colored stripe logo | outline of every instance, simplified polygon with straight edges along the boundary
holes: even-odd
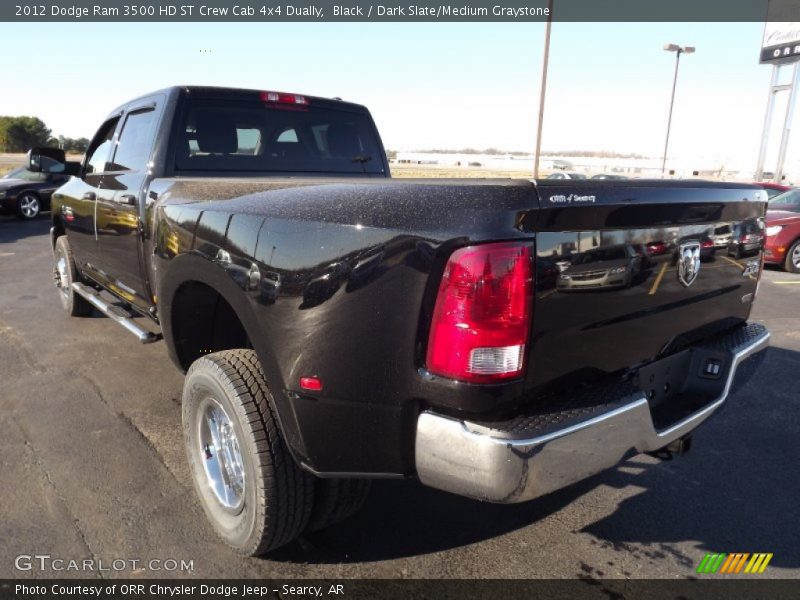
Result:
[[[696,572],[703,574],[758,574],[763,573],[766,569],[773,556],[773,553],[707,553],[702,560],[697,568]]]

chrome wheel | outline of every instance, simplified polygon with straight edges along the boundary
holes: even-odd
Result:
[[[56,286],[63,295],[66,296],[70,293],[70,285],[67,258],[62,254],[60,253],[56,255],[56,262],[54,270],[54,277]]]
[[[19,212],[25,219],[34,219],[40,213],[40,205],[38,197],[31,194],[25,194],[18,199],[18,208]]]
[[[198,436],[199,446],[196,450],[204,467],[207,483],[220,505],[228,512],[237,513],[241,511],[244,503],[245,481],[244,465],[238,439],[231,419],[221,405],[214,398],[206,397],[198,411]]]
[[[796,269],[800,270],[800,244],[795,244],[791,257],[792,263]]]

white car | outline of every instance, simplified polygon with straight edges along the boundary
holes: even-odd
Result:
[[[733,236],[730,225],[722,225],[715,228],[712,236],[715,247],[727,247],[731,243]]]
[[[587,179],[587,176],[584,174],[573,172],[555,172],[548,175],[547,179],[577,180],[580,179]]]

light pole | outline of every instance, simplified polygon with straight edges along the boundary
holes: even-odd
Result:
[[[676,60],[672,91],[668,119],[665,143],[662,161],[662,177],[664,177],[670,133],[676,87],[680,58],[682,53],[690,54],[695,52],[695,47],[689,46],[680,46],[676,44],[666,44],[663,48],[665,51],[676,52]]]
[[[549,59],[550,42],[553,8],[553,0],[548,0],[548,16],[546,24],[545,37],[541,83],[540,92],[540,100],[538,118],[536,143],[534,157],[534,179],[538,179],[539,175],[539,165],[543,124],[545,98],[546,94],[547,75]]]

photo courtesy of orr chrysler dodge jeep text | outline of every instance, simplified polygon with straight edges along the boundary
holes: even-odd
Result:
[[[176,86],[137,98],[112,111],[101,124],[81,164],[66,163],[62,151],[38,147],[29,152],[30,171],[73,175],[52,196],[54,276],[64,310],[75,317],[97,308],[146,343],[163,338],[176,367],[186,372],[182,405],[186,450],[199,500],[218,534],[239,553],[260,554],[349,516],[365,501],[370,479],[417,477],[425,485],[485,501],[511,503],[530,500],[609,468],[631,453],[688,451],[691,431],[712,415],[750,374],[769,342],[766,328],[748,321],[761,271],[766,194],[758,185],[658,180],[393,180],[379,134],[366,108],[347,102],[279,92]],[[726,260],[713,252],[713,235],[721,227],[750,232],[761,242]],[[554,202],[551,198],[592,198],[591,202]]]

